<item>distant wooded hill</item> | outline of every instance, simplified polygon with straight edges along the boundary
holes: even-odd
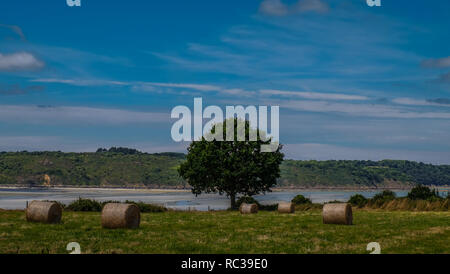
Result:
[[[112,148],[108,150],[100,149],[95,153],[30,152],[0,152],[0,185],[10,185],[39,186],[50,183],[51,185],[80,186],[172,188],[184,188],[189,186],[178,176],[177,167],[186,159],[184,154],[174,153],[146,154],[133,149],[121,148]],[[281,166],[282,176],[279,180],[278,186],[283,187],[401,187],[415,184],[434,185],[450,185],[450,165],[433,165],[409,161],[387,160],[377,162],[373,161],[305,161],[285,160]]]

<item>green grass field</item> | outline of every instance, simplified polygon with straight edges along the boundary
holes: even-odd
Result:
[[[450,212],[395,212],[358,210],[354,212],[354,226],[322,225],[321,211],[314,210],[300,212],[290,215],[281,215],[276,212],[260,212],[255,215],[241,215],[237,212],[224,211],[218,212],[186,212],[146,213],[141,215],[141,227],[136,230],[110,230],[102,229],[100,223],[100,213],[64,212],[62,223],[57,225],[26,223],[24,211],[0,211],[0,253],[58,253],[67,254],[66,245],[70,242],[79,242],[82,253],[143,253],[147,254],[160,253],[166,254],[179,253],[277,253],[358,253],[367,254],[366,247],[369,242],[379,242],[383,253],[450,253]]]

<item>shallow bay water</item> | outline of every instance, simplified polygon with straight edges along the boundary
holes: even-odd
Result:
[[[24,209],[27,202],[34,200],[46,200],[57,201],[67,204],[80,197],[94,199],[100,201],[123,201],[130,200],[163,205],[169,208],[184,210],[197,210],[202,211],[209,210],[221,210],[229,208],[229,201],[227,197],[216,194],[202,194],[197,197],[188,191],[158,190],[140,190],[118,189],[85,189],[63,188],[37,189],[11,188],[0,188],[0,208],[5,209]],[[344,202],[351,196],[357,193],[361,194],[368,198],[372,197],[381,191],[372,190],[350,191],[322,190],[288,190],[284,191],[276,191],[260,195],[253,196],[262,204],[274,204],[283,201],[289,201],[299,193],[310,199],[315,203],[323,203],[336,200]],[[403,197],[407,195],[408,191],[395,191],[398,197]]]

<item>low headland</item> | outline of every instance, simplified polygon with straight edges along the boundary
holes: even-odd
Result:
[[[32,152],[0,152],[0,187],[51,187],[123,189],[179,190],[190,190],[189,185],[179,176],[177,169],[185,160],[185,154],[177,153],[168,153],[150,154],[131,149],[119,148],[112,148],[108,150],[102,149],[95,153]],[[450,165],[436,165],[400,160],[366,161],[308,161],[286,160],[280,166],[281,176],[278,180],[275,190],[367,190],[392,189],[408,190],[419,184],[436,188],[450,187]]]

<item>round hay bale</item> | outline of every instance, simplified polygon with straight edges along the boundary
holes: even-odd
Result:
[[[239,209],[241,214],[256,214],[258,211],[258,205],[254,203],[255,204],[250,204],[242,203]]]
[[[350,204],[344,203],[334,203],[330,204],[325,204],[323,207],[323,223],[326,224],[333,224],[352,225],[353,219],[352,212],[352,208]]]
[[[54,202],[32,201],[28,206],[26,210],[26,218],[28,222],[33,222],[52,223],[58,223],[61,221],[62,213],[62,209],[60,205]]]
[[[139,207],[133,204],[108,203],[103,207],[101,220],[103,229],[104,228],[114,229],[119,228],[129,228],[134,229],[139,227],[140,223],[140,212]]]
[[[285,202],[280,202],[278,205],[278,212],[281,213],[286,213],[290,214],[295,212],[295,205],[293,203]]]

